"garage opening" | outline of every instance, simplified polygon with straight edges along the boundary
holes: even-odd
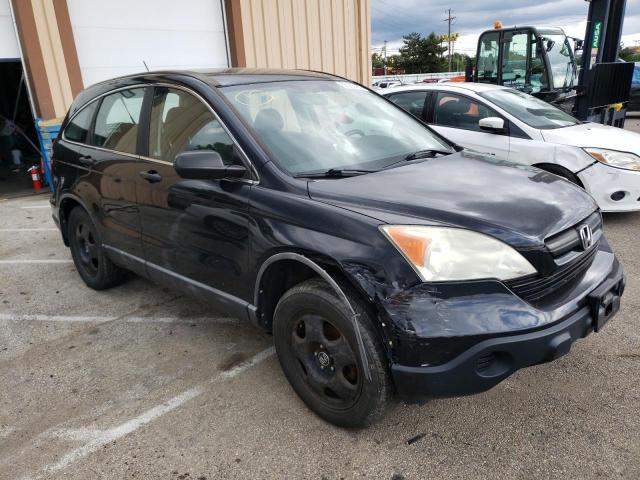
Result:
[[[35,165],[40,165],[40,154],[34,120],[29,100],[22,64],[19,59],[0,59],[0,199],[24,195],[33,193],[31,177],[28,169]]]

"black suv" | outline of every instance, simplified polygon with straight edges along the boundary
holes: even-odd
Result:
[[[293,388],[314,412],[341,426],[365,426],[381,416],[394,393],[407,399],[466,394],[489,389],[518,369],[554,359],[568,352],[573,342],[602,327],[618,309],[625,282],[622,271],[603,234],[601,216],[595,203],[584,191],[557,176],[533,168],[463,151],[387,100],[354,83],[330,75],[303,71],[232,70],[152,73],[114,79],[85,89],[74,101],[54,148],[52,212],[80,275],[89,287],[102,290],[122,282],[128,270],[210,302],[214,309],[248,319],[272,334],[280,363]]]

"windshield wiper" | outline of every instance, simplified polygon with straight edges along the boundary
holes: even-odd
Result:
[[[343,178],[355,176],[375,172],[375,170],[347,169],[336,169],[332,168],[326,171],[316,172],[304,172],[293,175],[297,178]]]
[[[454,152],[441,150],[433,149],[428,149],[424,150],[421,150],[411,153],[404,157],[404,160],[413,160],[421,158],[433,158],[436,154],[448,155]]]

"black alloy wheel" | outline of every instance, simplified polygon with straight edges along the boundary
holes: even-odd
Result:
[[[351,310],[330,286],[319,278],[314,278],[292,287],[280,298],[274,314],[273,333],[276,350],[281,367],[293,388],[310,409],[326,420],[341,427],[365,427],[382,418],[392,399],[393,387],[388,366],[388,359],[379,335],[375,329],[373,316],[360,297],[349,290],[343,290],[357,316],[353,320]],[[363,369],[361,354],[357,346],[354,320],[361,334],[370,374],[368,378]]]
[[[76,226],[74,234],[75,236],[75,241],[78,247],[79,258],[83,267],[88,274],[95,277],[98,273],[99,269],[99,263],[100,259],[98,253],[98,248],[93,227],[84,220],[79,222]]]
[[[100,290],[115,286],[123,282],[126,278],[124,270],[114,264],[107,256],[101,240],[99,232],[91,216],[82,207],[76,207],[70,212],[67,223],[67,236],[73,260],[77,270],[86,285],[93,289]]]
[[[355,354],[346,338],[335,325],[322,315],[314,313],[307,313],[302,315],[293,326],[291,334],[291,347],[296,357],[300,371],[310,388],[315,394],[319,400],[335,407],[343,409],[351,407],[357,400],[362,384]]]

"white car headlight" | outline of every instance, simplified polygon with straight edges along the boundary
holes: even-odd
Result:
[[[592,157],[602,163],[613,167],[630,170],[640,171],[640,158],[638,155],[628,152],[594,148],[585,148],[584,150]]]
[[[480,233],[458,228],[403,225],[383,225],[380,229],[412,266],[422,280],[426,282],[467,280],[493,278],[506,280],[536,273],[536,269],[516,250],[504,243],[492,237]]]

